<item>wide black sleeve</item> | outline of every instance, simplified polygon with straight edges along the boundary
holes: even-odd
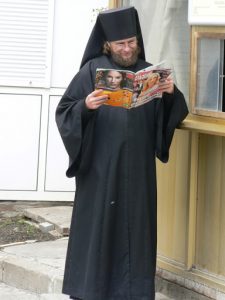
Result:
[[[169,158],[169,150],[176,127],[184,120],[188,113],[188,109],[183,95],[175,85],[173,94],[164,93],[162,99],[158,103],[156,121],[157,119],[156,145],[156,155],[162,162],[166,163]]]
[[[73,79],[59,103],[56,110],[56,122],[65,147],[69,156],[69,166],[66,173],[67,177],[73,177],[87,169],[91,159],[91,154],[93,138],[94,122],[96,112],[94,110],[90,110],[86,107],[85,102],[87,95],[93,91],[94,87],[90,63],[85,65]]]

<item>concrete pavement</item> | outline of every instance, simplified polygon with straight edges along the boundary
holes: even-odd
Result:
[[[64,266],[68,239],[66,238],[55,240],[56,241],[46,242],[30,243],[6,247],[0,251],[0,281],[9,285],[32,292],[39,294],[46,293],[61,293]]]
[[[2,283],[0,283],[0,299],[3,300],[50,300],[69,300],[69,297],[65,295],[59,294],[42,294],[38,295],[33,293],[12,287],[6,285]],[[168,300],[170,299],[161,294],[157,293],[156,298],[156,300]]]
[[[65,260],[68,241],[68,237],[64,237],[53,241],[41,242],[30,241],[8,245],[0,246],[0,299],[3,300],[53,300],[69,300],[68,296],[61,294]],[[24,215],[31,219],[37,223],[45,222],[54,225],[54,230],[58,232],[59,236],[68,235],[72,211],[72,205],[59,206],[46,203],[43,207],[40,203],[6,203],[3,204],[0,216],[11,217],[19,214]],[[157,293],[156,300],[170,300],[164,294]]]
[[[54,229],[58,231],[58,233],[64,236],[69,234],[70,220],[71,222],[72,212],[72,207],[68,206],[58,206],[54,207],[46,207],[32,208],[28,208],[24,210],[24,214],[26,217],[31,219],[39,223],[43,222],[47,222],[53,225]]]
[[[15,295],[17,300],[61,300],[68,299],[68,297],[61,294],[64,267],[68,238],[64,238],[53,241],[28,243],[6,247],[0,250],[0,299],[5,300],[16,299],[12,296]],[[157,300],[167,300],[170,298],[158,293],[156,299]]]
[[[3,283],[0,283],[0,299],[3,300],[48,300],[69,300],[69,297],[65,295],[59,294],[40,294],[40,295],[23,290],[15,288],[11,286],[9,286]]]
[[[69,297],[65,295],[59,294],[42,294],[38,295],[27,291],[8,286],[2,283],[0,283],[0,299],[3,300],[51,300],[69,300]],[[162,294],[158,293],[156,295],[156,300],[168,300],[170,299]]]

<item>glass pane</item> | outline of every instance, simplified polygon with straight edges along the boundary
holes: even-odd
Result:
[[[204,38],[198,39],[198,54],[197,77],[197,95],[196,104],[197,108],[218,111],[222,111],[222,84],[221,77],[223,66],[223,61],[222,57],[224,40],[216,39]]]

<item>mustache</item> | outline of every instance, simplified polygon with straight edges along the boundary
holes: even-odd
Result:
[[[116,53],[111,50],[111,55],[114,61],[119,65],[124,67],[128,67],[135,64],[137,62],[138,56],[140,52],[140,48],[138,47],[135,49],[134,49],[130,58],[124,58],[119,54]]]

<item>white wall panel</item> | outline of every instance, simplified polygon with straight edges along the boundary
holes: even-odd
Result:
[[[0,164],[0,190],[36,190],[37,188],[38,159],[39,149],[40,124],[41,108],[41,96],[35,95],[0,94]]]
[[[0,84],[7,86],[45,87],[50,87],[50,81],[51,61],[52,41],[54,0],[44,0],[40,1],[34,0],[22,0],[18,1],[12,0],[0,0]]]
[[[47,154],[46,170],[45,189],[47,191],[74,191],[75,188],[74,179],[70,179],[66,177],[65,173],[68,166],[68,157],[56,125],[55,118],[55,113],[56,107],[61,97],[62,96],[50,96],[49,113],[48,133]]]
[[[53,49],[52,72],[52,78],[51,87],[60,87],[64,88],[67,87],[72,78],[79,69],[81,59],[88,39],[96,18],[97,13],[96,9],[100,9],[108,7],[108,0],[83,0],[78,2],[74,0],[55,0],[54,30],[53,39]]]

